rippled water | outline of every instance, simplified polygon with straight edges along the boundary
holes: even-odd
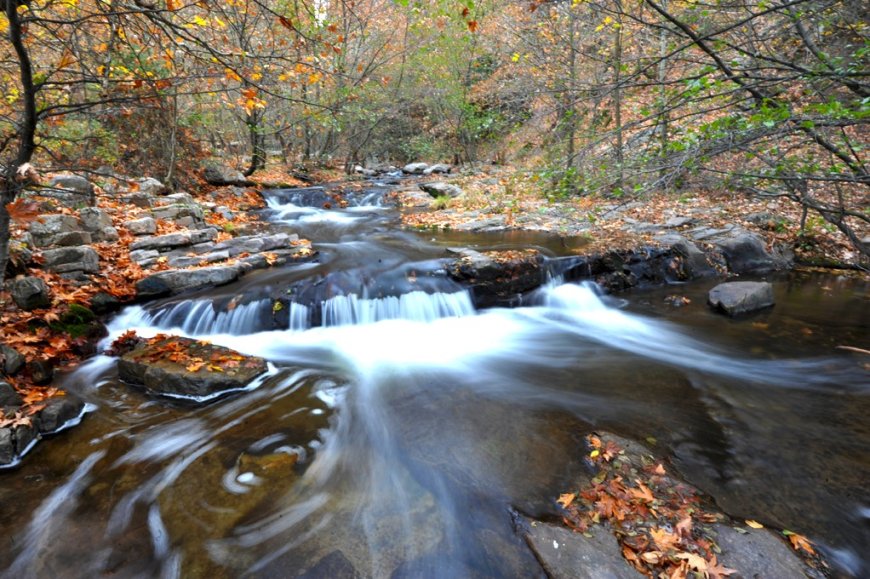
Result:
[[[580,441],[592,428],[605,428],[641,439],[655,437],[657,448],[730,513],[806,534],[819,543],[843,573],[859,576],[867,571],[870,447],[867,360],[835,346],[867,347],[867,284],[833,277],[786,277],[777,282],[777,307],[750,319],[735,321],[710,313],[703,302],[706,283],[628,294],[618,300],[600,296],[593,286],[552,282],[520,308],[476,310],[469,295],[443,275],[444,246],[396,229],[393,210],[379,206],[378,190],[366,193],[349,210],[323,209],[322,191],[282,192],[271,201],[275,226],[315,240],[322,262],[257,273],[228,287],[124,310],[109,324],[114,336],[132,327],[144,335],[163,332],[202,337],[269,360],[273,367],[250,391],[203,406],[148,396],[117,381],[114,359],[99,355],[67,378],[66,385],[97,408],[76,428],[37,448],[17,471],[0,474],[0,519],[6,540],[0,546],[4,577],[168,576],[349,577],[509,577],[542,575],[539,566],[512,529],[512,510],[543,518],[554,514],[553,499],[583,471]],[[669,292],[691,297],[691,305],[678,309],[663,304]],[[493,241],[480,237],[478,249]]]

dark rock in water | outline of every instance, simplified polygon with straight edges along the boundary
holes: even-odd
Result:
[[[712,528],[717,535],[716,544],[722,549],[719,558],[721,564],[736,571],[735,577],[786,577],[793,578],[812,577],[806,571],[805,567],[788,546],[768,529],[742,529],[742,533],[725,524],[717,524]]]
[[[680,281],[702,278],[716,275],[716,270],[711,264],[706,254],[693,243],[680,235],[674,234],[670,234],[660,237],[659,241],[668,246],[676,253],[683,262],[682,267],[685,274],[685,278],[680,278]]]
[[[28,370],[34,384],[39,385],[45,385],[51,382],[54,377],[54,366],[49,360],[33,360],[28,365]]]
[[[104,292],[99,292],[92,297],[90,301],[91,310],[96,314],[100,315],[118,310],[122,304],[116,297]]]
[[[23,405],[23,399],[13,386],[6,382],[0,382],[0,408],[7,407],[15,407]]]
[[[30,446],[38,438],[38,431],[32,424],[18,425],[13,431],[13,435],[15,447],[15,451],[17,455],[22,456],[28,451]]]
[[[253,181],[249,181],[240,171],[228,167],[212,164],[204,167],[203,176],[207,183],[217,186],[225,186],[229,185],[242,187],[254,185]]]
[[[7,376],[11,376],[17,374],[24,366],[25,362],[25,358],[13,348],[0,344],[0,371]]]
[[[0,428],[0,466],[5,466],[11,464],[15,458],[15,450],[12,430],[8,428]]]
[[[716,286],[708,293],[708,303],[715,309],[731,316],[735,316],[760,310],[774,305],[773,286],[767,282],[745,282],[727,282]]]
[[[136,285],[137,297],[142,298],[163,296],[187,290],[222,285],[235,281],[241,274],[241,267],[233,265],[209,267],[195,270],[168,270],[154,274],[139,281]]]
[[[524,535],[528,544],[537,557],[548,577],[553,578],[578,579],[639,579],[643,576],[630,565],[622,555],[621,549],[609,526],[605,524],[592,526],[586,534],[576,533],[565,527],[538,522],[527,526]]]
[[[230,349],[190,339],[178,337],[165,337],[160,339],[144,341],[120,358],[118,366],[120,378],[129,383],[141,385],[153,392],[168,395],[202,398],[214,396],[224,392],[242,389],[255,378],[267,370],[266,362],[263,358],[246,356]],[[217,366],[221,371],[209,369]],[[170,355],[179,361],[171,360]]]
[[[46,401],[45,406],[39,413],[36,423],[39,433],[46,434],[52,433],[60,429],[70,421],[80,417],[84,409],[84,402],[73,396],[69,395],[53,397]]]
[[[490,251],[481,253],[474,251],[466,251],[464,256],[456,260],[448,266],[448,273],[454,280],[471,285],[478,305],[485,306],[503,302],[540,286],[545,280],[544,258],[537,250],[511,250],[509,251]]]
[[[786,260],[773,256],[766,250],[763,240],[756,235],[744,231],[740,231],[731,237],[717,241],[715,244],[726,260],[728,268],[731,272],[738,274],[749,273],[762,273],[785,268],[788,264]]]

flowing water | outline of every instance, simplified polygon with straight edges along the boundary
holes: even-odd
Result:
[[[866,359],[836,346],[868,347],[867,284],[829,276],[787,276],[776,282],[778,306],[751,319],[735,321],[710,313],[702,301],[710,282],[604,298],[593,286],[562,283],[555,267],[552,281],[517,308],[477,310],[469,293],[444,275],[445,246],[538,247],[552,256],[561,245],[546,235],[440,237],[400,231],[394,209],[381,206],[383,188],[356,195],[346,209],[325,209],[327,190],[277,191],[269,198],[273,226],[314,240],[320,262],[257,272],[230,286],[124,310],[109,324],[113,336],[133,328],[143,335],[165,332],[200,337],[270,360],[270,372],[245,392],[204,405],[152,397],[118,382],[114,359],[99,355],[67,377],[65,385],[96,408],[76,428],[38,446],[17,470],[0,474],[0,573],[5,577],[239,577],[540,577],[543,571],[513,530],[514,513],[551,518],[556,497],[584,473],[582,437],[596,427],[650,442],[729,513],[800,532],[817,541],[842,575],[869,573],[867,547],[870,543],[870,429]],[[679,310],[663,303],[672,292],[692,299]]]

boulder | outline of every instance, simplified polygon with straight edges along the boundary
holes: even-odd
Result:
[[[166,204],[173,204],[192,205],[197,203],[191,194],[184,192],[178,192],[173,194],[167,195],[162,199],[168,202]]]
[[[438,174],[443,174],[451,172],[451,166],[446,164],[435,164],[423,170],[423,175]]]
[[[173,233],[164,235],[143,237],[135,241],[129,246],[131,250],[146,249],[153,249],[162,250],[193,245],[216,239],[218,233],[216,229],[212,228]]]
[[[95,314],[100,315],[112,312],[117,310],[120,308],[121,304],[120,300],[113,295],[103,292],[99,292],[90,298],[90,308]]]
[[[36,425],[40,433],[44,434],[53,433],[64,428],[66,425],[80,417],[84,411],[84,402],[76,397],[68,395],[56,396],[47,400],[44,407],[40,412],[36,421]]]
[[[445,196],[455,198],[464,194],[464,191],[460,187],[444,182],[419,183],[420,188],[431,196],[436,198]]]
[[[16,279],[12,283],[11,293],[14,301],[19,308],[26,310],[31,310],[49,307],[51,303],[47,286],[42,279],[34,277],[25,277]]]
[[[56,244],[58,236],[65,234],[80,232],[82,228],[78,219],[70,215],[55,214],[41,217],[31,223],[29,229],[33,242],[36,247],[45,247],[51,245]]]
[[[367,169],[360,165],[356,165],[353,170],[356,174],[362,175],[366,177],[374,177],[378,175],[378,172],[372,169]]]
[[[75,175],[65,174],[53,177],[49,184],[49,189],[42,190],[41,194],[55,199],[65,206],[73,208],[82,205],[93,206],[95,203],[95,198],[93,185],[86,178]]]
[[[523,534],[527,543],[541,563],[547,577],[571,579],[639,579],[644,577],[630,565],[622,555],[621,548],[609,526],[605,524],[591,526],[586,534],[575,533],[566,527],[540,522],[527,524]]]
[[[129,232],[135,236],[148,235],[153,235],[157,230],[156,222],[151,216],[124,222],[124,226]]]
[[[10,407],[20,407],[23,403],[23,399],[13,386],[6,382],[0,382],[0,409]]]
[[[93,233],[101,232],[104,228],[113,226],[112,218],[104,211],[95,207],[89,207],[79,210],[79,219],[85,231]]]
[[[138,186],[137,191],[149,196],[156,196],[165,194],[169,191],[168,187],[158,180],[151,177],[145,177],[134,181]]]
[[[16,427],[13,431],[13,435],[15,446],[15,451],[18,456],[23,456],[31,447],[36,442],[38,435],[38,430],[31,424],[24,424]]]
[[[241,274],[241,269],[236,266],[216,266],[193,270],[168,270],[156,273],[141,280],[136,284],[137,296],[143,298],[162,296],[180,292],[186,290],[224,285],[236,280]]]
[[[225,392],[243,389],[254,379],[267,370],[266,360],[258,357],[244,356],[233,350],[191,339],[169,336],[142,342],[132,350],[121,357],[118,364],[119,376],[125,382],[143,386],[151,392],[173,396],[200,398],[209,398]],[[212,370],[210,366],[219,367],[220,371]]]
[[[0,369],[5,375],[10,376],[17,374],[23,367],[25,363],[25,358],[17,351],[13,348],[0,344]]]
[[[99,256],[93,248],[86,245],[81,246],[65,247],[49,250],[43,252],[44,264],[45,269],[59,273],[79,271],[91,273],[95,273],[99,271]]]
[[[215,186],[238,186],[243,187],[255,184],[248,180],[240,171],[226,167],[212,164],[205,167],[203,171],[203,175],[206,182]]]
[[[173,204],[153,209],[152,214],[155,219],[176,220],[187,217],[191,217],[195,221],[202,221],[203,217],[203,209],[197,205],[181,204]]]
[[[729,237],[715,242],[716,247],[723,255],[730,271],[737,274],[750,273],[762,273],[784,268],[788,265],[784,260],[775,257],[768,252],[762,239],[757,235],[741,230]]]
[[[402,168],[402,171],[407,174],[413,174],[418,175],[423,174],[426,169],[430,166],[426,163],[420,162],[410,163],[406,165]]]
[[[33,360],[27,364],[27,368],[33,383],[37,385],[47,385],[54,379],[54,366],[50,360]]]
[[[736,316],[757,311],[774,305],[773,287],[769,282],[738,281],[719,284],[708,293],[708,303],[716,310],[731,316]]]
[[[669,234],[658,238],[662,244],[668,246],[679,256],[682,261],[682,269],[685,273],[687,279],[694,279],[716,275],[716,270],[709,262],[706,254],[693,243],[680,235],[674,234]],[[678,277],[679,281],[684,281]]]
[[[478,305],[487,306],[507,302],[525,292],[535,289],[544,283],[546,275],[543,256],[536,250],[518,250],[478,252],[466,249],[463,256],[448,265],[447,270],[450,277],[457,281],[471,285]]]

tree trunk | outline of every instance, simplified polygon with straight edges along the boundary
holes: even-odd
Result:
[[[621,18],[617,17],[616,24],[614,28],[614,83],[613,96],[614,114],[616,138],[616,154],[617,176],[616,188],[621,192],[624,185],[624,142],[621,107],[622,103],[621,80],[622,56],[622,33]],[[621,14],[621,3],[617,3],[618,9]]]

